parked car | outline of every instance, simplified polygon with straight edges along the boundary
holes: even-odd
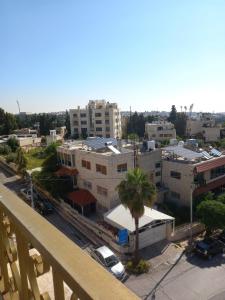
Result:
[[[91,256],[103,266],[117,278],[120,280],[124,280],[126,277],[125,269],[123,265],[115,254],[106,246],[102,246],[96,249],[95,249],[91,252]]]
[[[211,259],[212,257],[213,256],[219,253],[224,253],[225,249],[225,244],[219,240],[214,238],[204,238],[206,239],[197,242],[195,246],[195,252],[200,255],[206,258]]]
[[[218,236],[218,240],[223,241],[221,242],[225,243],[225,228]]]
[[[35,202],[35,208],[40,214],[44,215],[48,215],[52,213],[53,211],[53,206],[48,201],[44,200],[45,201],[38,200],[36,201]]]

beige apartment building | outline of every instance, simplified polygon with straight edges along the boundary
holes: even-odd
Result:
[[[120,111],[116,103],[110,103],[103,100],[90,100],[88,104],[85,108],[80,108],[78,105],[77,109],[70,109],[70,115],[71,135],[78,137],[84,137],[88,136],[93,137],[93,136],[109,138],[109,137],[114,138],[121,138],[121,116]]]
[[[212,142],[217,141],[219,140],[221,136],[221,132],[222,128],[221,125],[216,125],[215,118],[209,113],[202,113],[198,115],[196,119],[187,119],[186,124],[186,135],[189,137],[201,137],[207,142]]]
[[[63,166],[70,169],[76,170],[75,174],[73,177],[74,183],[74,187],[87,190],[97,199],[97,209],[101,211],[107,211],[114,207],[120,203],[119,197],[116,188],[120,182],[124,179],[128,170],[133,169],[136,161],[136,165],[143,169],[148,176],[149,180],[155,183],[159,188],[161,183],[161,149],[151,149],[151,151],[138,151],[134,153],[132,146],[128,144],[124,145],[119,145],[116,139],[88,138],[85,142],[78,141],[68,142],[57,148],[59,163]]]
[[[173,124],[171,122],[163,121],[155,121],[152,123],[146,123],[145,126],[145,133],[148,139],[150,140],[163,141],[172,139],[176,139],[176,131]]]
[[[207,153],[206,151],[198,152],[193,151],[180,146],[170,146],[163,149],[162,170],[162,184],[169,189],[167,196],[168,200],[174,201],[178,204],[186,206],[190,206],[191,196],[194,198],[210,191],[217,193],[223,191],[225,187],[225,156],[218,152],[212,149],[212,153]]]

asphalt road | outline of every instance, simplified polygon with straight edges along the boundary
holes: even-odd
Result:
[[[45,217],[46,219],[62,232],[69,238],[73,241],[80,247],[84,249],[90,250],[88,249],[94,245],[81,233],[58,214],[55,211],[54,213]],[[12,191],[16,193],[19,196],[20,189],[27,187],[27,183],[20,179],[20,177],[18,176],[6,169],[0,164],[0,182]]]
[[[184,256],[161,283],[154,293],[150,293],[168,270],[171,268],[171,264],[166,263],[153,270],[148,274],[144,274],[137,277],[131,276],[124,284],[132,290],[143,299],[148,300],[152,299],[161,300],[225,300],[225,255],[220,254],[214,257],[209,261],[203,259],[195,255],[188,257]]]

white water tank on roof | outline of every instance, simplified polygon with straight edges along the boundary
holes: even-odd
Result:
[[[50,130],[50,136],[56,136],[56,130]]]
[[[177,139],[170,139],[170,145],[173,146],[178,144],[178,143]]]
[[[178,144],[179,147],[184,147],[184,141],[179,141]]]
[[[155,141],[153,140],[149,141],[147,141],[147,150],[155,150]]]

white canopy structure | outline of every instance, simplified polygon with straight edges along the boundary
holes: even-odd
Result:
[[[106,222],[119,229],[126,229],[131,233],[135,231],[135,224],[134,220],[131,215],[129,209],[127,209],[121,204],[115,208],[108,212],[104,215],[104,219]],[[156,221],[163,221],[164,223],[167,221],[173,221],[174,223],[174,218],[170,216],[153,209],[149,208],[145,206],[145,209],[144,214],[139,220],[139,228],[141,228],[145,226],[150,225]]]

